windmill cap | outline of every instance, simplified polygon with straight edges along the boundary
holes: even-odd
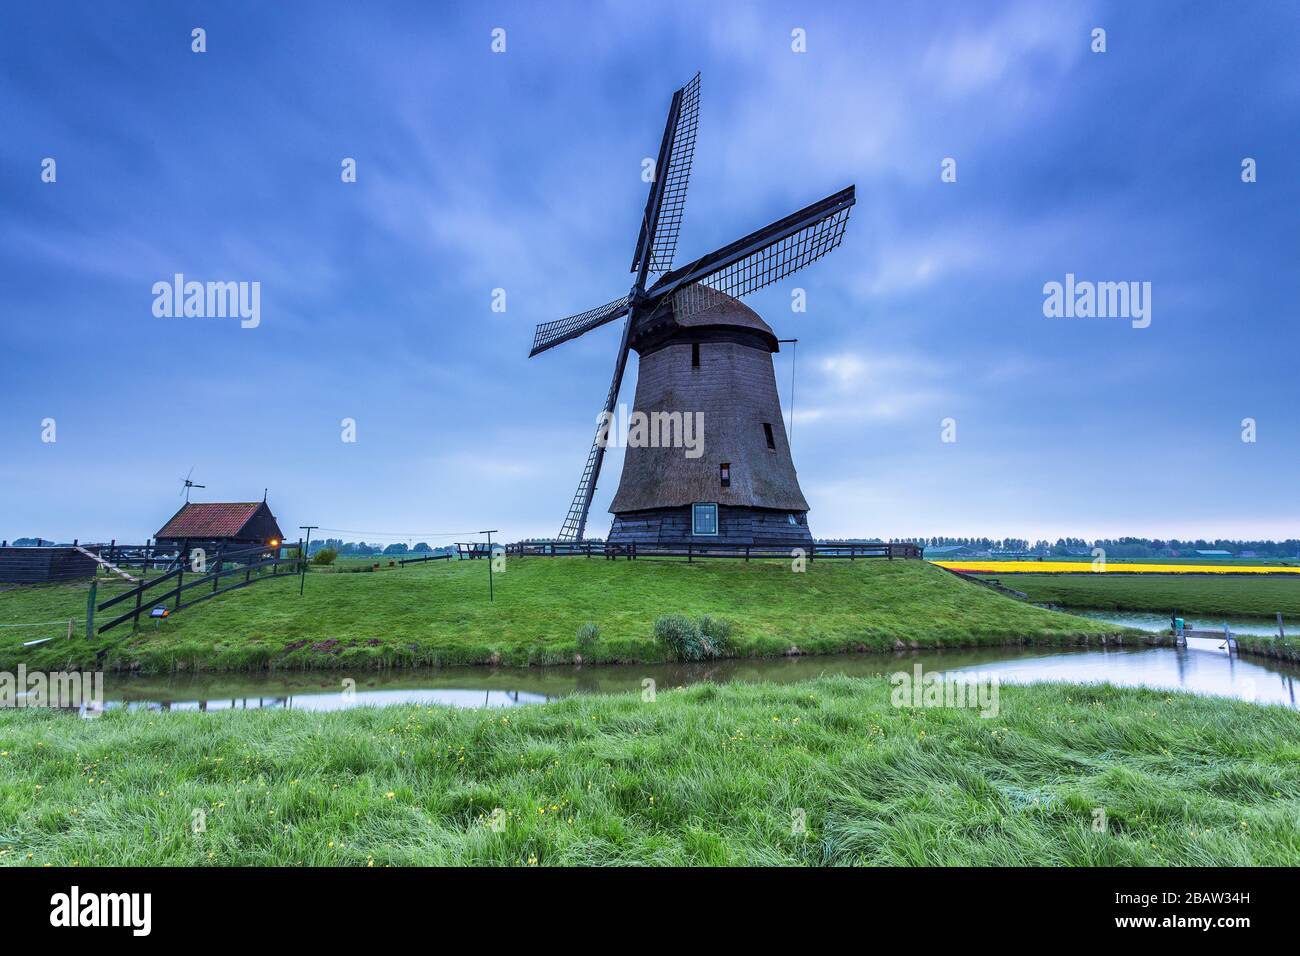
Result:
[[[675,318],[679,325],[690,328],[705,326],[735,326],[753,329],[774,337],[774,331],[754,310],[739,300],[719,291],[710,289],[708,294],[713,303],[706,308],[691,315]]]
[[[632,346],[641,354],[658,349],[669,341],[678,339],[681,333],[706,333],[711,330],[740,329],[750,333],[772,352],[779,351],[778,339],[770,326],[751,308],[729,295],[702,285],[696,285],[692,289],[701,289],[707,298],[706,307],[679,316],[673,296],[663,300],[652,315],[637,329]]]

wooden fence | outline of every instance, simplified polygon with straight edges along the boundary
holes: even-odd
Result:
[[[398,560],[398,564],[401,566],[414,563],[423,563],[436,560],[449,560],[454,556],[449,553],[436,554],[430,553],[414,557],[410,557]]]
[[[783,545],[752,545],[714,544],[688,540],[677,542],[615,544],[599,541],[565,542],[522,542],[492,546],[510,556],[566,557],[575,556],[635,560],[642,558],[684,558],[689,564],[698,558],[729,558],[746,560],[775,559],[790,559],[796,556],[794,547]],[[816,543],[810,548],[800,549],[809,560],[826,558],[850,560],[880,558],[887,559],[921,559],[922,551],[918,545],[909,544],[845,542],[841,543]],[[476,558],[491,556],[488,545],[482,542],[456,544],[461,557]]]
[[[178,611],[215,596],[262,581],[292,578],[303,571],[306,562],[300,540],[292,557],[279,557],[279,548],[254,547],[230,552],[218,552],[211,569],[205,568],[201,571],[190,570],[191,580],[186,580],[186,564],[182,561],[177,567],[97,605],[95,611],[102,611],[129,602],[130,609],[97,628],[96,633],[101,634],[129,620],[138,628],[140,615],[150,613],[153,608],[175,602],[169,612]],[[222,580],[234,579],[235,583],[222,585]],[[293,570],[280,572],[285,566],[291,566]],[[165,584],[170,585],[165,589],[159,589]]]
[[[161,548],[150,542],[143,544],[119,544],[114,540],[107,543],[87,543],[80,546],[86,550],[96,555],[109,564],[120,567],[138,567],[145,571],[159,566],[168,567],[181,557],[177,548]]]

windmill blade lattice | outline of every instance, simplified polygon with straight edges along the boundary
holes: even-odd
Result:
[[[694,79],[684,88],[676,127],[674,131],[667,169],[664,173],[664,184],[656,231],[651,248],[650,271],[658,273],[671,269],[682,221],[694,151],[699,119],[700,89],[700,76],[698,72]]]
[[[779,239],[678,289],[673,296],[674,311],[678,318],[685,318],[707,309],[719,301],[718,293],[739,298],[786,278],[825,255],[841,243],[851,208],[845,207],[791,235]]]
[[[614,301],[579,314],[562,319],[540,324],[536,328],[531,357],[620,317],[627,312],[629,299],[626,295]]]

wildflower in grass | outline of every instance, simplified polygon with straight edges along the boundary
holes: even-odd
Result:
[[[387,799],[392,800],[395,798],[395,792],[389,790],[385,795]]]

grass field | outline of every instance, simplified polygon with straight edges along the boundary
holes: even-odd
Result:
[[[495,578],[496,601],[488,603],[487,561],[440,562],[372,573],[308,574],[305,597],[298,597],[296,581],[270,581],[214,598],[161,623],[145,622],[134,636],[128,623],[89,646],[82,630],[68,641],[65,623],[40,629],[0,627],[0,670],[20,663],[52,669],[92,662],[96,646],[107,651],[102,666],[160,672],[184,669],[332,668],[486,663],[526,664],[572,662],[579,625],[593,621],[600,629],[595,661],[658,661],[665,655],[652,638],[653,620],[664,614],[717,615],[733,621],[737,655],[777,656],[788,652],[825,653],[893,648],[898,641],[919,646],[968,646],[1009,643],[1073,643],[1077,638],[1116,632],[1114,626],[1030,607],[918,561],[817,561],[804,573],[792,573],[789,563],[718,560],[697,563],[566,558],[518,558]],[[86,585],[50,585],[0,591],[0,625],[85,618]],[[57,639],[42,647],[23,649],[21,642],[48,635]],[[101,595],[113,594],[124,585],[104,584]]]
[[[1279,611],[1296,621],[1296,631],[1300,634],[1300,578],[1273,576],[1264,577],[1156,575],[1118,575],[1107,573],[1074,575],[1018,574],[1000,580],[1006,585],[1026,594],[1031,601],[1070,608],[1168,613],[1176,608],[1187,614],[1272,617]],[[999,575],[981,575],[994,578]]]
[[[1045,685],[1001,688],[1000,715],[984,720],[972,709],[895,709],[885,679],[828,678],[794,685],[699,685],[643,703],[639,695],[587,696],[506,712],[400,707],[319,714],[296,711],[228,711],[203,714],[112,711],[95,721],[38,711],[0,711],[0,864],[31,865],[777,864],[1024,865],[1300,865],[1300,713],[1227,700],[1098,686]]]

